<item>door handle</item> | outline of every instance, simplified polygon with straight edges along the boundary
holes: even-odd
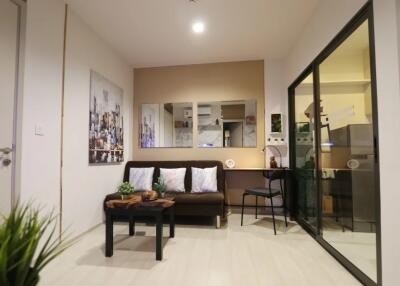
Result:
[[[0,148],[0,153],[6,154],[6,155],[12,152],[14,150],[12,148],[6,147],[4,148]]]

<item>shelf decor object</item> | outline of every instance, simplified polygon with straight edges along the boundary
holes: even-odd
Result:
[[[278,153],[279,157],[279,168],[282,168],[282,154],[278,147],[276,146],[278,145],[265,145],[262,151],[265,152],[266,150],[266,148],[272,149],[276,151]]]
[[[232,159],[227,159],[225,162],[226,167],[230,169],[234,168],[235,166],[235,161]]]

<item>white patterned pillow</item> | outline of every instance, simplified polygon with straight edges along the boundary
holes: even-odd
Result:
[[[134,187],[135,191],[143,191],[152,190],[153,175],[154,171],[154,167],[151,167],[147,168],[130,168],[129,183]]]
[[[201,168],[196,168],[192,167],[192,192],[194,193],[205,192],[216,192],[218,191],[217,186],[217,167],[200,169]]]
[[[185,188],[184,179],[185,181],[186,168],[167,169],[161,168],[160,169],[160,179],[165,183],[167,187],[167,191],[170,191],[185,192]]]

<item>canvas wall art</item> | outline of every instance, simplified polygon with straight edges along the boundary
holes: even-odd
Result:
[[[119,87],[95,71],[91,71],[90,78],[90,96],[89,139],[89,164],[107,164],[124,162],[124,143],[123,138],[124,134],[123,123],[123,90]]]

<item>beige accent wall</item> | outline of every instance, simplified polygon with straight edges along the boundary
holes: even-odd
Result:
[[[134,112],[133,135],[133,160],[219,160],[223,162],[230,158],[234,159],[237,167],[264,167],[264,153],[261,152],[264,144],[264,60],[252,61],[208,64],[152,68],[142,68],[134,70]],[[197,103],[202,102],[236,100],[248,100],[257,99],[257,148],[197,148],[197,119],[194,115],[193,148],[160,148],[140,149],[139,144],[139,120],[141,104],[148,103],[193,102],[194,114],[197,115]]]

